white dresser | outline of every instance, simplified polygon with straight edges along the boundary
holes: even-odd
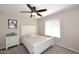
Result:
[[[13,35],[15,36],[6,36],[6,51],[8,48],[9,47],[16,45],[19,45],[19,36],[17,35]]]

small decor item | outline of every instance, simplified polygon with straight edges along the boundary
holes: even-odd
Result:
[[[8,28],[11,29],[16,29],[17,27],[17,20],[12,19],[8,19]]]
[[[6,34],[6,36],[14,36],[18,34],[14,32],[13,32]]]

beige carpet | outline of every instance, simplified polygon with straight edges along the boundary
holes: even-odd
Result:
[[[56,47],[51,47],[44,51],[42,54],[77,54],[77,53],[70,50],[64,48],[57,45],[54,46]],[[0,54],[29,54],[28,50],[23,46],[25,45],[20,44],[22,45],[12,47],[7,50],[3,49],[4,50],[0,50]]]

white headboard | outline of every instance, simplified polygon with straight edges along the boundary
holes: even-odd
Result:
[[[29,34],[36,33],[36,25],[21,25],[21,36]]]

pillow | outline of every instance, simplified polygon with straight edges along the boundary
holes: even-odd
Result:
[[[35,34],[31,34],[32,39],[34,36],[35,38],[37,34],[33,33]]]
[[[32,38],[36,36],[38,34],[35,33],[33,33],[31,34],[24,35],[28,38]]]

